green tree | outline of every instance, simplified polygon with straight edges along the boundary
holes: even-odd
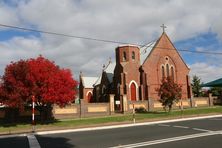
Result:
[[[182,95],[182,90],[181,85],[175,83],[173,79],[170,77],[168,77],[164,79],[163,78],[162,83],[159,89],[157,89],[158,94],[160,97],[160,102],[162,103],[162,107],[163,106],[165,111],[167,111],[167,107],[169,112],[170,112],[172,108],[172,106],[174,102],[178,102],[181,99]]]
[[[211,92],[213,96],[220,96],[222,93],[222,88],[220,87],[211,87],[209,91],[210,92]]]
[[[191,86],[192,84],[192,90],[194,97],[198,97],[201,96],[201,83],[202,85],[201,80],[198,76],[194,75],[192,81]]]

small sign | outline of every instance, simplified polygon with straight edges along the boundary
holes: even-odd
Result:
[[[120,101],[118,100],[114,102],[118,105],[120,104]]]

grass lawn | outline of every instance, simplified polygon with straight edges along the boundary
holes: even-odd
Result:
[[[92,126],[97,126],[115,124],[131,123],[133,122],[133,118],[132,114],[128,114],[124,115],[123,114],[119,114],[117,115],[109,116],[105,117],[89,118],[76,119],[68,120],[59,120],[52,123],[46,124],[37,124],[36,127],[36,131],[50,130],[61,129],[76,128]],[[142,122],[147,121],[162,120],[180,118],[195,116],[207,115],[212,114],[221,114],[222,112],[222,106],[216,106],[212,107],[202,108],[198,108],[184,109],[183,111],[177,110],[175,110],[170,113],[162,112],[163,111],[153,112],[141,113],[137,113],[135,117],[136,118],[136,122]],[[31,132],[33,127],[29,124],[25,123],[9,124],[11,125],[0,123],[0,134],[21,133],[27,132]]]

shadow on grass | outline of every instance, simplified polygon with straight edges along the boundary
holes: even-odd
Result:
[[[146,113],[151,114],[169,114],[169,112],[159,111],[149,111]]]
[[[160,111],[148,111],[143,107],[138,107],[140,108],[136,108],[135,111],[137,113],[150,114],[167,114],[170,112]]]
[[[22,117],[24,118],[20,118],[16,121],[11,122],[6,120],[2,118],[1,120],[0,118],[0,127],[15,127],[19,125],[20,126],[31,125],[32,123],[32,118],[30,117]],[[41,120],[37,118],[35,124],[44,125],[46,125],[54,123],[60,122],[62,122],[56,119],[41,121],[39,121]]]

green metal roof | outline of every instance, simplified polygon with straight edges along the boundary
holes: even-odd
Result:
[[[202,87],[222,87],[222,78],[216,80],[203,84]]]

